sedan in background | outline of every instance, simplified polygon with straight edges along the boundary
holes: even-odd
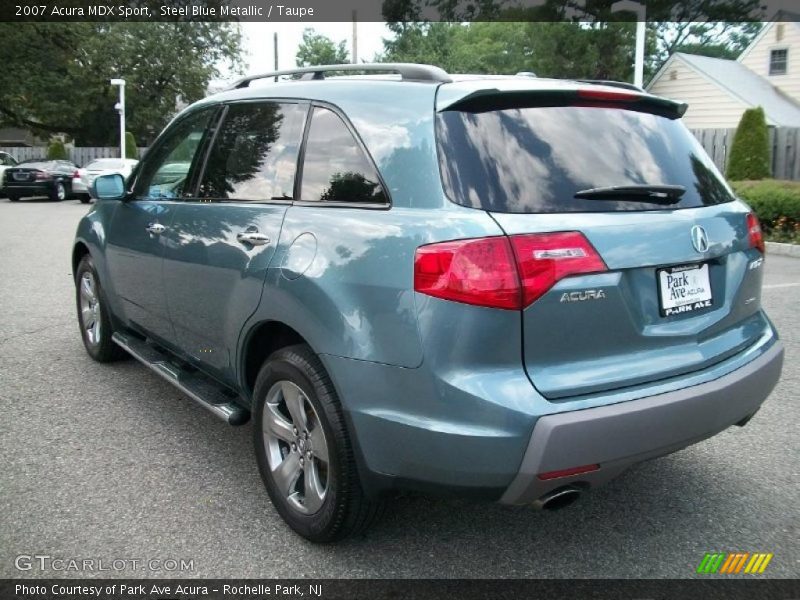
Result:
[[[84,167],[77,170],[72,182],[72,191],[75,196],[79,198],[82,203],[89,203],[91,199],[90,193],[91,185],[95,178],[100,175],[121,174],[126,180],[138,162],[136,159],[102,158],[91,162]]]
[[[4,184],[4,173],[7,168],[15,166],[19,163],[9,154],[5,152],[0,152],[0,197],[5,197]]]
[[[30,197],[45,196],[54,201],[60,201],[70,197],[72,190],[72,179],[78,168],[75,164],[67,160],[30,159],[22,162],[15,166],[6,169],[4,188],[5,193],[11,201],[16,201],[23,197]]]

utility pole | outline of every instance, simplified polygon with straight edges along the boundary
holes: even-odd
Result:
[[[278,33],[274,31],[274,70],[277,71],[279,70],[278,45]],[[278,78],[276,75],[274,81],[277,82]]]
[[[621,0],[611,4],[611,12],[624,11],[629,11],[637,14],[635,52],[634,75],[634,86],[643,87],[644,54],[645,48],[646,24],[646,6],[642,0],[638,2],[630,0]]]
[[[115,78],[110,80],[110,85],[119,87],[119,101],[115,106],[119,115],[120,141],[120,159],[126,159],[125,120],[125,85],[126,83],[124,79]]]
[[[358,63],[358,56],[357,33],[357,11],[353,9],[352,14],[352,58],[351,62],[354,64]]]

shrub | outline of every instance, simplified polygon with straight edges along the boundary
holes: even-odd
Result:
[[[125,158],[134,159],[138,159],[138,150],[135,139],[132,133],[128,131],[125,135],[125,140],[126,154]]]
[[[767,238],[772,241],[800,243],[800,182],[768,179],[760,181],[748,181],[732,182],[734,189],[739,196],[751,206],[761,222],[762,228]]]
[[[770,177],[771,173],[769,150],[769,135],[764,113],[761,107],[746,110],[742,116],[734,137],[730,152],[727,173],[727,177],[731,180],[758,180]]]
[[[47,146],[46,158],[52,160],[68,160],[69,156],[67,151],[62,141],[58,140],[54,140]]]

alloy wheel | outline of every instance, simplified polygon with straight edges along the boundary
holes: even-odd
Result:
[[[96,345],[100,342],[101,326],[101,321],[100,306],[96,283],[93,274],[87,271],[82,274],[80,280],[80,299],[81,321],[87,341],[91,345]]]
[[[283,380],[275,383],[268,391],[262,417],[262,429],[264,437],[264,445],[272,477],[280,492],[294,510],[306,515],[314,514],[322,507],[328,491],[330,472],[328,446],[319,416],[303,390],[291,381]]]

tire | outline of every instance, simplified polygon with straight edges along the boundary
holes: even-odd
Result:
[[[301,344],[278,350],[269,357],[259,372],[254,389],[255,408],[253,433],[257,463],[267,491],[278,513],[295,532],[313,542],[332,542],[360,532],[367,528],[382,512],[383,502],[369,499],[364,494],[359,480],[352,444],[348,434],[341,406],[330,379],[320,360],[307,345]]]
[[[80,262],[75,274],[77,316],[82,339],[87,352],[95,361],[103,363],[118,360],[127,356],[124,350],[112,341],[113,329],[106,304],[104,295],[91,256],[87,254]]]
[[[20,198],[21,197],[15,194],[8,193],[7,196],[10,202],[15,202],[19,201]]]
[[[82,193],[79,197],[80,202],[83,204],[89,204],[91,201],[91,197],[87,195],[83,194]]]
[[[50,200],[55,201],[61,201],[65,200],[68,196],[67,190],[65,185],[62,181],[57,181],[51,191],[50,196]]]

